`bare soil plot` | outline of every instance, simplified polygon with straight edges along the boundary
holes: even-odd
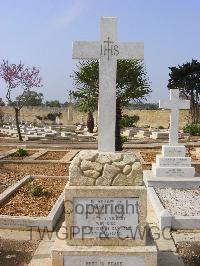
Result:
[[[153,151],[143,152],[143,151],[140,153],[144,161],[148,163],[152,163],[156,161],[156,155],[160,153],[159,151]]]
[[[69,152],[67,151],[47,151],[46,153],[38,157],[37,160],[60,160]]]
[[[7,135],[2,133],[0,133],[0,137],[7,137]]]
[[[67,164],[61,164],[57,163],[51,164],[52,163],[42,164],[26,164],[20,163],[16,164],[16,163],[11,164],[13,163],[8,164],[4,163],[5,164],[0,164],[0,193],[1,193],[7,188],[11,185],[12,185],[17,181],[23,178],[24,176],[29,175],[36,175],[57,176],[68,176],[68,168]]]
[[[9,143],[12,138],[10,136],[4,135],[6,136],[0,136],[0,143]]]
[[[29,216],[34,217],[47,216],[51,210],[57,200],[63,191],[67,181],[66,179],[44,178],[36,178],[26,183],[21,187],[3,203],[0,207],[0,215],[23,216]],[[32,191],[39,188],[43,189],[41,195],[34,195]]]
[[[3,158],[3,160],[23,160],[36,153],[37,152],[39,151],[36,150],[27,150],[27,155],[23,156],[19,156],[17,153],[11,154]]]
[[[185,265],[188,266],[196,266],[200,265],[200,242],[179,242],[181,243],[177,243],[177,248],[179,255],[181,255],[183,259]]]
[[[0,153],[6,152],[12,149],[13,148],[7,147],[0,147]]]
[[[192,159],[192,161],[196,162],[200,162],[200,159],[196,157],[196,147],[189,147],[188,150],[188,157],[189,155]]]
[[[30,261],[40,242],[41,241],[22,241],[6,239],[0,239],[0,266],[23,266],[27,265]]]

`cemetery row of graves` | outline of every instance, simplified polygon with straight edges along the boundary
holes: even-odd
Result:
[[[59,212],[59,208],[55,209],[55,206],[63,196],[63,191],[68,181],[69,171],[69,166],[72,160],[80,150],[76,149],[71,150],[58,148],[52,150],[50,144],[48,148],[38,148],[35,142],[30,142],[33,148],[25,148],[22,144],[22,148],[6,145],[1,145],[0,151],[1,151],[0,161],[1,171],[1,183],[0,232],[13,228],[20,230],[25,226],[43,226],[44,218],[52,214],[52,210],[60,216],[63,210]],[[199,201],[199,190],[194,189],[184,190],[168,188],[164,189],[157,187],[156,192],[165,208],[175,215],[189,216],[200,216]],[[197,230],[189,230],[178,230],[179,234],[174,231],[174,237],[180,256],[193,265],[199,260],[198,253],[199,248],[198,243],[198,237],[195,239],[194,235],[199,234]],[[133,154],[140,162],[142,166],[142,170],[148,170],[152,169],[152,165],[156,160],[156,155],[161,153],[161,144],[150,148],[151,142],[145,146],[138,144],[134,149],[130,139],[126,144],[124,150],[129,154]],[[11,240],[5,239],[5,245],[3,249],[7,249],[9,254],[13,252],[14,256],[9,259],[4,258],[6,262],[14,260],[17,261],[15,251],[10,252],[10,244],[15,249],[25,249],[24,255],[19,259],[22,261],[29,261],[31,257],[40,245],[42,241],[36,232],[36,240],[28,240],[27,236],[23,240]],[[186,153],[187,156],[192,158],[192,164],[200,174],[200,148],[197,143],[188,143]],[[49,222],[49,217],[45,224],[50,231],[55,227],[60,218],[54,222]],[[7,256],[3,251],[2,258]],[[185,238],[180,238],[181,232]],[[88,144],[86,141],[85,148]],[[142,171],[140,173],[142,179]],[[37,218],[37,223],[34,219]]]

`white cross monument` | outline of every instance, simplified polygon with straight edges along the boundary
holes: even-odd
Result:
[[[101,152],[115,152],[115,134],[116,112],[116,81],[117,59],[143,59],[144,50],[143,43],[124,43],[126,42],[119,43],[117,40],[117,19],[114,17],[101,17],[101,23],[100,30],[101,34],[100,41],[93,42],[89,42],[85,41],[81,42],[77,41],[73,42],[73,59],[99,59],[99,111],[98,140],[98,150]]]
[[[179,115],[179,109],[190,109],[190,101],[188,100],[181,100],[179,97],[179,90],[177,89],[171,89],[170,92],[170,100],[160,100],[159,103],[159,108],[170,109],[171,109],[170,118],[169,140],[169,144],[170,146],[174,146],[178,145],[178,133]]]

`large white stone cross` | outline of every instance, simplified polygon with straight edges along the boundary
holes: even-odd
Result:
[[[117,19],[114,17],[102,17],[101,20],[101,36],[100,41],[94,42],[79,42],[77,41],[73,42],[73,59],[99,59],[99,107],[98,142],[98,150],[101,152],[115,152],[115,134],[116,112],[116,81],[117,59],[143,59],[143,43],[117,43]]]
[[[170,109],[171,109],[170,118],[169,140],[169,144],[170,146],[174,146],[178,145],[178,132],[179,114],[179,109],[189,109],[190,107],[190,101],[188,100],[181,100],[179,97],[179,90],[177,89],[171,89],[170,92],[170,100],[160,100],[159,103],[159,108]]]

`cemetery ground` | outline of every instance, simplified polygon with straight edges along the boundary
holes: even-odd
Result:
[[[43,256],[45,263],[48,263],[50,255],[50,249],[58,231],[64,219],[63,215],[59,212],[59,218],[54,226],[54,231],[52,238],[48,239],[48,234],[44,234],[44,239],[41,238],[43,230],[24,230],[22,223],[26,220],[22,220],[21,224],[18,223],[19,228],[15,227],[15,222],[12,218],[16,216],[33,217],[47,217],[61,194],[68,180],[68,170],[70,162],[75,155],[82,149],[97,149],[96,143],[86,142],[64,142],[43,143],[40,141],[18,143],[11,141],[3,141],[4,137],[1,137],[0,154],[0,248],[0,265],[28,265],[33,257],[33,263]],[[180,256],[186,265],[200,265],[200,230],[194,230],[173,230],[170,234],[170,240],[160,239],[156,240],[156,244],[159,251],[158,258],[159,266],[166,259],[170,260],[170,254],[176,254],[177,258],[177,266]],[[124,144],[124,150],[135,154],[140,161],[144,169],[151,169],[151,163],[155,160],[156,154],[160,153],[163,140],[159,143],[146,138],[134,143],[130,140]],[[192,156],[192,163],[195,167],[197,172],[200,174],[200,158],[198,148],[200,144],[196,138],[187,143],[187,155]],[[157,225],[157,219],[150,206],[148,209],[148,223],[151,225]],[[5,226],[1,219],[2,214],[8,216],[10,220],[9,226]],[[18,156],[16,152],[20,146],[28,152],[24,155]],[[31,177],[24,183],[18,187],[16,187],[17,182],[21,182],[24,177]],[[13,187],[14,191],[10,191],[6,200],[2,200],[4,193]],[[43,187],[40,191],[31,190],[34,187],[39,188]],[[35,197],[31,193],[41,193],[41,195]],[[193,192],[199,197],[199,189]]]
[[[62,150],[40,149],[36,148],[30,149],[19,148],[14,146],[10,147],[5,145],[0,147],[0,194],[1,202],[6,193],[9,189],[13,188],[8,197],[4,200],[0,208],[0,216],[6,216],[11,218],[16,216],[25,217],[43,217],[48,216],[56,202],[62,193],[68,180],[68,166],[72,158],[79,151],[75,150]],[[11,222],[9,234],[5,231],[8,229],[1,229],[0,238],[0,265],[27,265],[30,261],[33,254],[41,241],[38,235],[35,240],[30,240],[30,232],[23,231],[24,228],[20,228],[12,231],[12,224]],[[16,188],[16,184],[20,183],[24,178],[29,177],[26,181]]]

